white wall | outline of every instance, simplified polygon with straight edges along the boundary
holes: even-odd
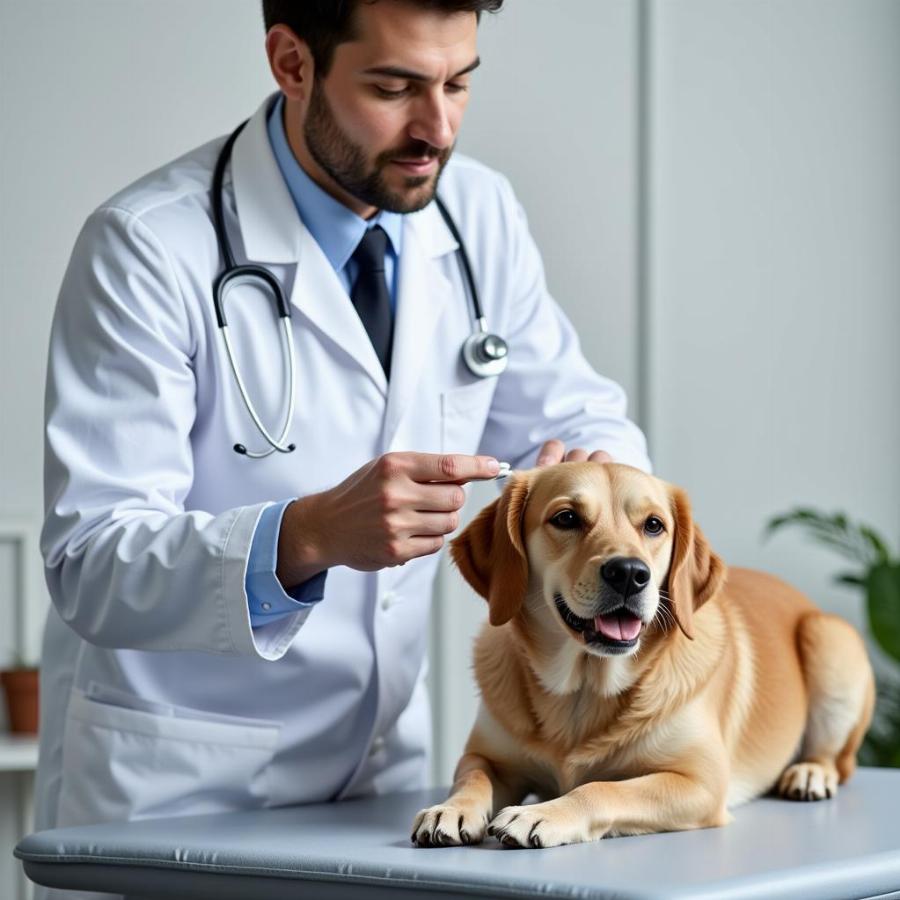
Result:
[[[653,3],[650,30],[652,92],[649,197],[651,343],[648,349],[649,423],[659,472],[690,490],[698,519],[729,562],[773,570],[807,590],[826,607],[860,619],[858,594],[830,584],[830,576],[847,565],[788,533],[762,545],[760,531],[770,515],[799,504],[845,510],[886,532],[897,553],[900,534],[900,136],[900,4],[892,0],[683,0]]]

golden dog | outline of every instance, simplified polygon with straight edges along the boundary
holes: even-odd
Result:
[[[775,788],[782,797],[812,801],[832,796],[855,769],[855,756],[873,712],[874,680],[862,638],[845,620],[819,612],[805,596],[773,577],[747,569],[726,569],[694,522],[684,491],[626,465],[580,462],[514,473],[500,498],[485,508],[452,544],[451,556],[470,585],[489,601],[489,620],[474,645],[475,671],[483,700],[447,801],[417,814],[411,839],[421,847],[479,843],[487,832],[512,847],[547,847],[620,835],[720,826],[731,820],[727,809]],[[532,792],[543,802],[518,806]]]

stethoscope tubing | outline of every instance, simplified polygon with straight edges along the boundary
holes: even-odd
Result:
[[[473,272],[464,241],[452,217],[440,197],[435,194],[434,199],[437,207],[449,230],[456,241],[471,303],[473,307],[475,321],[481,331],[486,331],[485,318],[483,314]]]
[[[264,451],[249,451],[244,444],[235,444],[234,449],[239,453],[253,459],[263,458],[276,451],[284,453],[292,453],[296,445],[284,443],[293,420],[295,400],[295,354],[289,317],[281,317],[282,352],[288,359],[287,385],[289,398],[287,412],[280,435],[277,439],[272,437],[260,419],[250,399],[236,362],[230,338],[227,323],[220,328],[225,344],[229,362],[242,398],[255,425],[271,447]]]

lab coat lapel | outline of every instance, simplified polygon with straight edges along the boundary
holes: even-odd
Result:
[[[296,207],[281,173],[270,144],[266,127],[267,111],[275,95],[266,99],[247,123],[235,142],[232,152],[231,172],[240,232],[246,260],[238,258],[238,262],[250,261],[258,263],[289,264],[297,262],[302,227]]]
[[[346,352],[367,372],[383,394],[388,392],[387,378],[366,330],[341,281],[310,232],[303,226],[300,241],[298,266],[291,296],[292,305],[315,327],[333,342],[335,352]]]
[[[232,175],[239,224],[246,260],[266,264],[297,265],[290,301],[309,323],[330,339],[336,353],[347,353],[367,372],[383,394],[387,394],[387,380],[367,333],[340,280],[317,243],[301,220],[273,153],[266,128],[267,111],[274,97],[269,97],[259,108],[236,140],[232,156]]]
[[[389,388],[384,437],[386,449],[391,442],[416,390],[421,369],[430,352],[435,327],[453,290],[453,286],[437,262],[437,258],[452,252],[458,247],[434,203],[419,212],[405,217],[398,282],[397,310],[392,355],[391,379]]]

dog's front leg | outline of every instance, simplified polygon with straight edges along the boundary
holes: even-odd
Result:
[[[483,840],[486,826],[494,812],[511,803],[521,801],[525,794],[525,782],[514,783],[500,775],[490,760],[476,753],[465,753],[456,767],[451,794],[444,803],[420,811],[414,820],[411,838],[417,846],[448,846],[479,843]]]
[[[487,830],[506,846],[539,848],[596,840],[608,834],[620,835],[682,830],[723,825],[730,821],[725,805],[724,780],[667,772],[663,772],[620,781],[587,783],[554,800],[525,806],[511,806],[504,809],[491,821]]]

